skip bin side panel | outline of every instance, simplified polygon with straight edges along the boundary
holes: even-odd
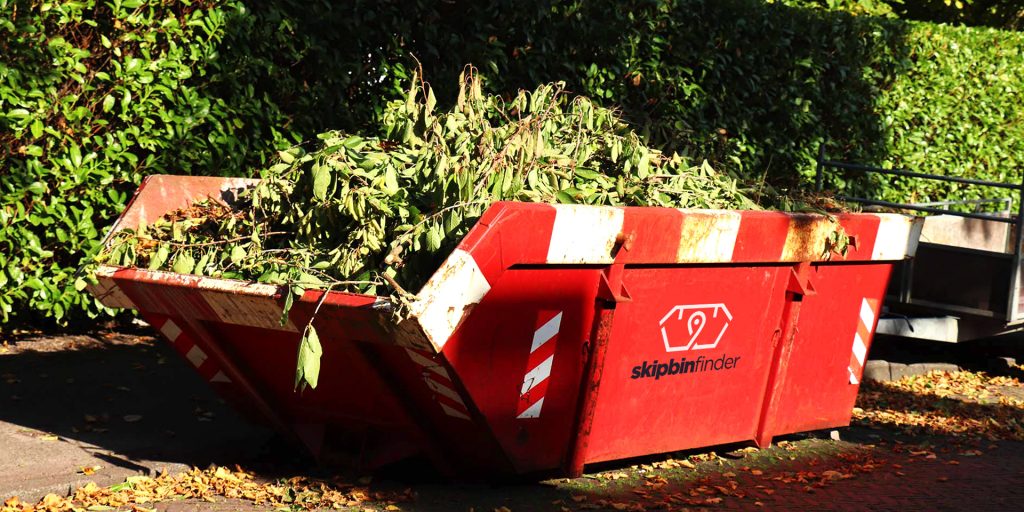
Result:
[[[868,352],[892,266],[888,261],[871,264],[817,265],[810,278],[818,294],[804,297],[793,349],[785,375],[776,416],[767,420],[771,433],[777,434],[844,426],[849,422]]]
[[[486,297],[472,312],[444,347],[443,352],[487,422],[488,427],[518,473],[550,471],[560,467],[568,449],[583,365],[583,345],[592,328],[599,269],[575,267],[547,267],[543,268],[514,268],[505,272],[495,281]]]
[[[378,326],[378,313],[371,308],[374,298],[347,294],[332,294],[323,305],[315,321],[323,350],[319,386],[299,393],[295,391],[294,366],[301,331],[316,305],[320,293],[310,292],[294,305],[284,326],[280,324],[281,304],[276,296],[261,296],[201,287],[204,277],[122,270],[115,279],[119,288],[194,367],[221,395],[248,410],[259,410],[261,416],[273,415],[271,423],[277,428],[295,432],[313,427],[341,426],[354,433],[371,426],[398,431],[414,430],[379,375],[390,372],[370,366],[356,344],[386,341],[386,336]],[[245,390],[239,393],[226,393],[239,387]],[[247,387],[236,381],[236,376],[247,382]],[[235,368],[238,374],[234,376],[227,368]]]
[[[421,452],[441,458],[443,464],[463,474],[509,475],[514,472],[504,452],[493,436],[478,408],[468,395],[461,380],[443,354],[433,354],[427,350],[374,344],[366,347],[377,353],[377,359],[395,373],[389,375],[394,381],[396,393],[403,396],[407,411],[418,426],[431,446],[421,446]]]
[[[783,280],[789,267],[773,266],[754,267],[711,266],[701,267],[627,268],[624,281],[633,301],[617,305],[586,461],[590,463],[752,439],[756,428],[772,353],[773,342],[784,302]]]

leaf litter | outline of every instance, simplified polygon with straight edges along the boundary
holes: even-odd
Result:
[[[943,452],[968,457],[984,455],[982,450],[964,447],[938,449],[919,438],[821,451],[818,447],[838,445],[827,441],[779,441],[772,450],[741,449],[742,454],[751,454],[752,460],[725,460],[713,452],[666,459],[592,475],[562,484],[571,496],[553,503],[563,510],[610,510],[639,511],[722,506],[729,501],[742,500],[757,507],[778,505],[793,493],[812,494],[830,486],[881,470],[899,478],[909,477],[905,464],[930,463],[952,468],[960,464],[959,460],[942,460]],[[131,477],[121,484],[103,488],[91,483],[64,497],[51,494],[32,504],[13,497],[3,502],[0,512],[91,511],[113,509],[138,511],[151,510],[160,501],[186,499],[210,501],[236,499],[267,507],[290,510],[335,509],[374,509],[395,510],[416,498],[412,490],[387,493],[370,490],[368,480],[352,484],[339,480],[300,477],[263,481],[242,468],[215,467],[171,475]],[[983,444],[996,440],[1024,440],[1020,427],[1024,401],[1001,392],[1008,388],[1024,389],[1020,380],[972,372],[934,372],[886,383],[863,383],[854,414],[855,421],[911,435],[938,434]],[[948,475],[938,474],[931,478],[938,483],[950,481]],[[592,482],[605,494],[596,494],[582,482]],[[86,475],[100,468],[80,468]]]
[[[992,376],[982,372],[959,371],[955,372],[933,371],[923,375],[909,376],[893,382],[864,382],[861,386],[853,416],[856,424],[890,427],[911,435],[924,434],[946,435],[964,439],[1005,440],[1024,441],[1024,401],[1020,398],[1024,383],[1014,377]],[[1019,390],[1016,394],[1006,390]]]
[[[347,509],[372,505],[387,510],[396,510],[395,504],[412,500],[412,491],[388,493],[373,491],[366,487],[343,482],[301,477],[296,477],[267,482],[260,482],[254,474],[237,467],[233,469],[219,466],[203,470],[196,469],[171,476],[165,472],[155,477],[133,476],[116,485],[104,487],[91,483],[77,489],[70,496],[62,497],[55,494],[48,494],[36,503],[25,502],[16,497],[7,498],[0,506],[0,512],[37,512],[119,510],[145,511],[154,509],[156,503],[170,500],[193,499],[214,502],[220,499],[234,499],[247,501],[257,505],[288,510]]]

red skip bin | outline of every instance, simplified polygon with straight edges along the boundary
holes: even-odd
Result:
[[[323,292],[307,290],[283,327],[278,320],[284,303],[278,288],[269,285],[111,266],[101,267],[90,291],[110,307],[136,308],[226,400],[255,419],[266,422],[319,456],[359,445],[365,465],[375,466],[418,454],[431,458],[440,470],[452,475],[580,475],[585,464],[734,442],[769,443],[774,435],[847,425],[893,263],[913,255],[921,225],[912,218],[893,214],[842,214],[832,219],[816,214],[534,204],[505,202],[493,204],[415,298],[410,319],[392,322],[387,299],[330,291],[314,321],[324,346],[319,387],[295,394],[293,366],[301,329],[309,319]],[[208,196],[228,199],[253,181],[197,177],[148,177],[115,227],[133,227]],[[840,227],[854,242],[845,256],[829,252],[829,237]]]

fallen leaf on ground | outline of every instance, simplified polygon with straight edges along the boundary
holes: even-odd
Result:
[[[1024,440],[1024,402],[1017,393],[1005,393],[1009,389],[1024,390],[1024,383],[1014,378],[1006,377],[994,377],[982,372],[959,371],[955,372],[933,371],[923,375],[909,376],[893,382],[866,382],[862,384],[853,413],[855,420],[862,424],[873,424],[896,428],[910,434],[929,433],[988,440]]]

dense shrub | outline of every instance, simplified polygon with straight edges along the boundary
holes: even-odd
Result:
[[[505,93],[547,81],[566,80],[570,89],[615,106],[658,146],[712,161],[716,167],[784,189],[809,181],[818,144],[828,141],[831,156],[961,175],[1018,180],[1024,153],[1019,85],[1024,77],[1021,34],[984,29],[956,28],[744,0],[466,1],[191,0],[0,0],[0,309],[0,319],[64,321],[100,311],[76,291],[74,269],[97,242],[143,174],[158,173],[247,174],[277,150],[328,129],[373,131],[385,101],[397,97],[417,65],[437,88],[441,103],[451,102],[456,75],[467,62],[479,66],[492,92]],[[913,190],[920,200],[962,192],[856,179],[863,191],[892,198]],[[853,183],[837,178],[831,184],[848,189]]]

